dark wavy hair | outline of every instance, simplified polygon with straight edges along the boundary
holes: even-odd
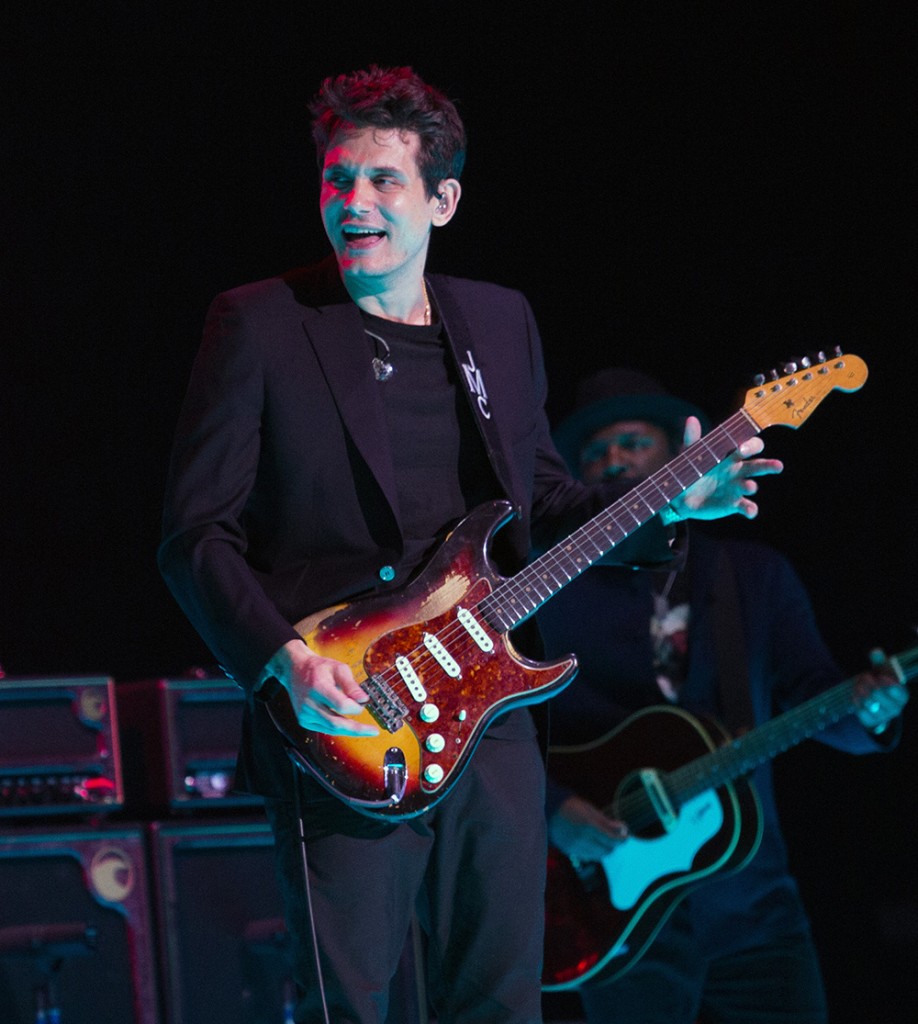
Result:
[[[453,102],[437,89],[423,81],[410,67],[387,68],[371,65],[368,69],[326,78],[308,108],[313,117],[312,130],[320,168],[331,140],[342,124],[359,129],[370,127],[416,133],[419,137],[418,166],[428,197],[435,194],[440,181],[450,177],[458,179],[464,166],[467,142],[464,126]]]

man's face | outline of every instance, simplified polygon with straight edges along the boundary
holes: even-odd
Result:
[[[652,422],[641,420],[628,420],[615,422],[595,432],[582,447],[580,457],[580,475],[585,482],[595,482],[612,477],[620,477],[630,480],[637,480],[645,478],[663,467],[674,455],[667,433],[663,428]]]
[[[343,128],[336,133],[325,156],[320,197],[320,209],[325,229],[335,253],[343,276],[365,293],[375,293],[398,286],[402,281],[416,282],[423,272],[431,227],[437,215],[437,196],[428,197],[417,166],[418,137],[415,133],[368,128],[357,130]]]

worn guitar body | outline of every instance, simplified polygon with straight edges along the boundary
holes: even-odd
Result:
[[[346,663],[371,694],[371,702],[355,720],[378,725],[388,723],[376,737],[333,736],[301,729],[294,718],[287,693],[279,687],[269,701],[269,711],[301,766],[350,805],[372,816],[411,818],[431,807],[460,775],[490,721],[505,710],[544,700],[560,691],[573,676],[577,666],[573,656],[549,663],[535,663],[515,651],[505,631],[489,622],[487,598],[504,579],[493,572],[486,555],[489,538],[511,513],[507,502],[495,502],[476,509],[455,528],[422,573],[404,589],[325,610],[298,623],[295,627],[313,651]],[[436,638],[447,656],[440,660],[425,644],[425,638]],[[464,625],[458,617],[465,612],[474,613],[475,625]]]
[[[548,991],[574,988],[586,981],[611,980],[621,974],[640,957],[682,897],[711,876],[743,868],[757,848],[761,837],[761,812],[755,790],[747,778],[696,793],[679,806],[667,790],[667,774],[711,752],[728,737],[715,722],[703,722],[678,708],[658,707],[636,713],[618,729],[589,745],[549,750],[549,767],[553,776],[628,825],[630,836],[602,861],[575,865],[557,849],[549,849],[546,901],[546,940],[542,987]]]

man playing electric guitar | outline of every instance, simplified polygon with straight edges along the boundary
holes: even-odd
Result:
[[[776,1021],[813,1024],[826,1020],[826,998],[805,912],[791,875],[776,812],[769,762],[717,798],[686,805],[680,817],[648,769],[673,770],[726,738],[714,722],[724,723],[732,733],[761,724],[843,678],[819,633],[802,583],[784,557],[761,544],[718,540],[694,527],[687,532],[683,566],[658,573],[635,573],[613,566],[593,566],[537,613],[549,656],[575,649],[581,673],[552,703],[549,761],[549,837],[555,851],[549,861],[545,989],[578,988],[590,1024],[632,1024]],[[670,460],[678,448],[686,416],[701,413],[640,372],[613,368],[582,382],[574,412],[555,431],[556,446],[582,480],[642,479]],[[859,709],[819,735],[826,743],[857,754],[894,745],[899,729],[889,726],[908,698],[905,688],[882,666],[858,680]],[[587,946],[597,932],[568,919],[584,909],[550,897],[556,871],[559,887],[570,872],[579,889],[633,927],[615,954]],[[613,795],[628,770],[644,804],[653,810],[639,839],[614,817]],[[643,737],[635,751],[628,729]],[[663,705],[673,712],[640,710]],[[619,739],[612,732],[627,720]]]
[[[412,914],[427,934],[428,992],[441,1020],[528,1024],[540,1018],[545,839],[543,766],[529,710],[504,704],[483,729],[461,702],[479,667],[473,659],[456,684],[456,703],[424,701],[424,682],[405,650],[396,650],[393,670],[426,724],[439,715],[443,728],[426,736],[424,752],[454,752],[473,729],[481,741],[450,794],[412,821],[376,821],[294,768],[268,709],[278,695],[312,746],[345,737],[369,749],[401,719],[400,698],[376,670],[364,676],[365,655],[379,635],[429,616],[395,615],[409,599],[427,610],[427,570],[452,526],[479,506],[506,500],[515,514],[494,540],[498,565],[521,570],[532,544],[563,536],[625,494],[614,480],[590,489],[572,478],[551,443],[545,411],[545,377],[537,327],[525,297],[509,288],[425,271],[430,236],[448,225],[459,208],[466,133],[453,103],[407,68],[369,68],[325,80],[311,107],[320,174],[319,209],[332,252],[317,264],[223,293],[211,306],[178,426],[167,490],[159,564],[171,590],[215,657],[247,694],[237,781],[266,797],[293,944],[298,995],[295,1022],[381,1024]],[[756,514],[757,478],[782,469],[776,460],[757,458],[763,442],[751,436],[727,451],[718,466],[671,497],[644,527],[650,562],[671,557],[661,519]],[[392,743],[374,765],[387,800],[420,783],[406,748]],[[294,625],[341,603],[352,607],[353,631],[332,627],[301,634]],[[425,638],[449,681],[462,674],[446,643],[430,632]],[[443,590],[461,595],[463,567],[439,565]],[[458,627],[475,647],[493,643],[478,621]],[[422,785],[437,786],[437,763],[424,767]]]

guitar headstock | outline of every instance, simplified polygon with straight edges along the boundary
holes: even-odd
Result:
[[[775,370],[769,379],[761,378],[755,387],[748,390],[742,407],[744,412],[751,417],[760,429],[773,425],[783,425],[796,428],[802,424],[825,396],[835,389],[847,392],[859,390],[867,379],[867,367],[863,360],[852,354],[842,354],[839,350],[829,358],[820,352],[815,363],[806,357],[798,364],[791,364],[785,367],[786,375],[779,377]]]

